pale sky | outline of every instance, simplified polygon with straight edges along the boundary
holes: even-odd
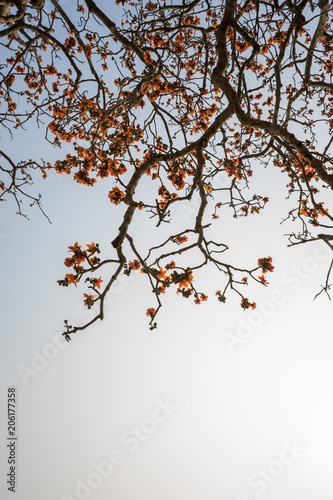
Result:
[[[209,268],[198,277],[210,300],[198,306],[170,291],[158,318],[158,330],[149,331],[146,309],[156,305],[141,273],[124,276],[107,301],[105,320],[74,336],[69,344],[61,336],[64,318],[75,324],[84,322],[90,313],[82,305],[84,287],[62,288],[56,283],[68,271],[63,264],[69,244],[99,242],[103,255],[112,256],[111,242],[119,224],[119,211],[107,199],[108,183],[91,189],[75,185],[68,176],[51,175],[47,182],[36,182],[34,190],[43,192],[45,210],[52,221],[52,225],[35,209],[28,209],[29,221],[18,217],[11,202],[1,205],[0,231],[1,279],[1,399],[0,436],[1,498],[21,500],[110,500],[172,500],[297,500],[332,500],[333,392],[333,349],[332,304],[324,294],[313,300],[325,280],[330,258],[328,250],[319,242],[287,248],[287,226],[280,225],[285,196],[280,194],[286,180],[278,171],[260,169],[259,194],[270,196],[271,201],[260,215],[237,221],[227,217],[215,222],[212,235],[231,246],[229,258],[239,263],[255,262],[258,257],[273,256],[275,272],[269,274],[270,287],[249,287],[249,297],[257,302],[257,309],[243,312],[235,296],[222,305],[213,295],[221,286],[221,278]],[[15,385],[17,393],[16,493],[8,492],[7,389]],[[188,226],[193,217],[193,206],[176,212],[176,227]],[[14,155],[18,148],[36,148],[30,136],[22,136],[10,146]],[[136,234],[144,244],[151,236],[144,221],[139,219]]]
[[[256,310],[244,312],[235,298],[222,305],[215,300],[214,293],[220,286],[219,277],[209,269],[200,279],[211,300],[199,306],[170,293],[158,318],[159,328],[150,333],[145,310],[155,304],[140,272],[124,278],[108,301],[105,320],[77,335],[66,345],[61,337],[62,320],[84,322],[90,313],[82,306],[82,290],[60,288],[56,282],[66,271],[63,261],[70,243],[98,241],[102,250],[110,251],[117,208],[108,203],[104,188],[80,188],[68,179],[54,177],[43,184],[44,206],[52,221],[52,226],[35,210],[30,211],[30,222],[15,216],[9,202],[4,208],[0,231],[3,268],[1,283],[2,311],[2,399],[5,406],[7,386],[17,386],[18,396],[18,477],[16,498],[20,500],[84,498],[96,499],[169,498],[234,500],[286,498],[312,500],[315,493],[323,500],[332,496],[331,469],[333,390],[331,304],[324,295],[312,301],[324,280],[329,261],[328,251],[319,242],[288,249],[280,224],[278,189],[271,192],[272,204],[249,225],[250,219],[216,224],[216,235],[232,243],[235,259],[272,255],[276,269],[269,277],[270,285],[250,291],[258,306]],[[119,458],[111,476],[104,478],[92,464],[110,463],[110,456]],[[192,207],[177,214],[177,224],[189,224]],[[7,472],[7,452],[2,439],[1,470]],[[171,406],[167,413],[157,409],[158,401]],[[262,478],[259,472],[269,466],[272,474]],[[279,180],[275,172],[265,170],[268,179]],[[1,428],[5,438],[6,418],[2,411]],[[10,498],[2,475],[3,498]],[[295,453],[284,451],[287,444]],[[136,231],[146,231],[144,225]]]

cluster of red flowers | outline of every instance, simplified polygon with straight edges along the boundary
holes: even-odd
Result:
[[[272,272],[274,268],[274,266],[272,266],[272,257],[266,257],[268,258],[264,258],[258,259],[258,264],[262,269],[262,271],[263,273]]]
[[[227,302],[226,301],[226,296],[223,294],[222,294],[221,290],[219,290],[216,292],[216,296],[217,296],[219,301],[223,303]]]
[[[58,285],[67,286],[73,283],[76,286],[86,271],[91,271],[93,267],[99,264],[100,260],[95,254],[100,252],[99,245],[93,242],[86,245],[86,249],[82,250],[81,246],[77,242],[72,246],[68,246],[69,250],[72,254],[72,256],[65,259],[65,263],[66,267],[73,267],[75,273],[67,273],[64,280],[58,280]],[[98,278],[94,277],[88,277],[85,281],[90,283],[90,288],[95,290],[100,289],[101,284],[103,281],[101,277]],[[97,296],[84,293],[84,303],[90,310]],[[89,266],[86,270],[81,264],[86,260]]]
[[[116,205],[120,204],[123,198],[126,196],[124,192],[122,191],[116,186],[109,192],[108,196],[111,202],[112,203]]]
[[[174,242],[180,245],[181,244],[187,241],[188,241],[188,237],[183,235],[179,235],[181,236],[177,236],[173,238],[173,242]]]
[[[241,305],[241,307],[245,310],[249,308],[255,309],[256,307],[256,303],[254,302],[252,303],[251,304],[247,298],[242,298]]]

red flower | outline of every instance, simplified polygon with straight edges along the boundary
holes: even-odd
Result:
[[[242,298],[241,305],[241,307],[245,310],[249,308],[255,309],[256,307],[256,302],[250,303],[247,298]]]
[[[156,310],[153,308],[149,308],[148,310],[147,308],[146,315],[151,317],[152,319],[156,313]]]
[[[216,292],[216,296],[217,296],[219,301],[223,303],[227,302],[226,301],[226,298],[224,294],[223,296],[221,290],[219,290]]]
[[[90,309],[93,304],[95,297],[96,296],[84,293],[84,298],[85,296],[84,303],[89,309]]]
[[[272,266],[272,257],[266,257],[268,258],[264,258],[258,259],[258,264],[262,269],[263,273],[266,273],[267,271],[272,272],[274,268],[274,266]]]
[[[118,187],[114,187],[109,193],[108,196],[111,202],[116,205],[120,204],[123,198],[126,196],[124,192],[121,191]]]

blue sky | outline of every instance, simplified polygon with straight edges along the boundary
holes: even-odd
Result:
[[[211,300],[199,306],[169,293],[161,311],[158,330],[149,332],[145,310],[155,304],[141,274],[124,277],[107,305],[105,320],[77,335],[66,345],[61,338],[63,319],[80,322],[88,317],[82,303],[82,290],[60,288],[56,282],[63,276],[67,246],[76,242],[99,241],[102,250],[109,251],[118,209],[107,202],[104,187],[87,189],[74,185],[67,176],[62,179],[55,176],[43,184],[44,206],[52,221],[52,225],[35,210],[31,210],[29,222],[15,215],[9,203],[3,208],[0,249],[3,265],[1,284],[2,310],[2,398],[5,405],[7,386],[15,385],[18,392],[18,478],[16,498],[21,499],[46,498],[66,500],[70,497],[99,499],[114,498],[177,498],[233,500],[259,497],[272,500],[293,494],[293,498],[312,499],[315,490],[322,500],[331,496],[330,466],[332,401],[332,355],[331,304],[323,295],[313,302],[314,295],[323,283],[329,262],[328,252],[319,242],[287,249],[283,226],[274,223],[280,218],[278,190],[271,192],[272,206],[255,218],[251,230],[245,219],[231,228],[231,222],[216,223],[216,236],[229,230],[234,260],[247,253],[249,260],[268,254],[274,257],[275,272],[269,275],[270,286],[251,291],[259,307],[254,311],[242,312],[236,299],[220,305],[213,296],[220,278],[209,269],[199,276]],[[93,464],[110,463],[110,455],[117,451],[121,454],[112,474],[105,479]],[[152,421],[158,400],[174,406],[163,422]],[[283,449],[294,440],[302,451],[296,457]],[[2,440],[1,471],[7,471],[6,450]],[[179,223],[189,223],[190,210],[177,214]],[[268,465],[276,476],[268,475],[270,482],[259,475]],[[142,422],[143,427],[142,440],[133,433]],[[291,463],[278,465],[280,455],[289,457]],[[6,419],[3,411],[0,425],[5,436]],[[10,497],[2,475],[3,498]],[[147,224],[136,229],[144,234]]]
[[[279,500],[286,497],[295,500],[332,500],[331,466],[333,401],[333,371],[332,304],[323,294],[313,301],[325,279],[331,256],[319,241],[287,249],[287,225],[281,225],[281,190],[286,183],[279,171],[257,167],[258,189],[272,200],[260,215],[236,221],[227,216],[217,220],[212,229],[212,235],[231,245],[230,260],[252,264],[259,257],[273,255],[275,272],[269,275],[270,287],[252,287],[249,295],[257,304],[257,310],[243,312],[236,297],[221,305],[213,295],[221,286],[219,276],[208,267],[198,278],[211,300],[198,306],[169,292],[158,318],[159,329],[149,332],[146,308],[155,306],[152,294],[140,273],[124,276],[107,301],[105,320],[74,336],[69,344],[61,336],[64,319],[81,323],[90,316],[82,303],[83,288],[62,288],[56,283],[67,271],[64,265],[68,244],[98,242],[106,257],[112,252],[110,243],[119,225],[119,210],[107,200],[108,183],[90,189],[74,184],[68,176],[51,175],[47,181],[36,180],[34,190],[43,192],[43,207],[52,221],[52,225],[34,208],[28,210],[29,221],[17,216],[11,201],[1,205],[0,233],[1,277],[1,400],[0,435],[1,499],[13,498],[6,482],[8,464],[6,400],[8,387],[15,386],[17,391],[17,500],[130,499],[239,500]],[[45,149],[33,133],[25,133],[8,145],[13,154]],[[154,233],[141,214],[133,233],[144,247]],[[175,213],[175,227],[188,226],[193,216],[193,203]],[[161,241],[167,233],[167,227],[160,230]]]

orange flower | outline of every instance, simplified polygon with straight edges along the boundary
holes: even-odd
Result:
[[[124,192],[119,189],[118,187],[114,187],[109,193],[108,196],[111,202],[116,205],[120,204],[123,198],[126,196]]]
[[[272,266],[272,257],[266,257],[268,258],[264,258],[258,259],[258,264],[262,269],[263,273],[266,273],[267,271],[272,272],[274,268],[274,266]]]
[[[181,276],[180,281],[178,281],[178,290],[180,290],[183,286],[186,287],[190,286],[191,283],[193,279],[193,274],[192,276],[191,272],[188,272],[182,275]]]
[[[94,253],[96,250],[96,246],[94,242],[93,242],[90,244],[85,245],[87,246],[87,250],[90,252]]]
[[[84,303],[89,309],[90,309],[93,304],[95,297],[94,295],[84,293],[84,298],[85,296]]]
[[[65,275],[68,281],[68,284],[74,283],[75,286],[77,286],[76,283],[80,280],[75,279],[75,275],[71,273]]]
[[[75,246],[70,246],[68,247],[70,250],[71,251],[74,253],[78,250],[82,249],[80,248],[82,247],[78,245],[78,242],[77,242],[73,245]]]
[[[77,241],[73,246],[69,246],[69,251],[72,251],[74,255],[71,259],[66,259],[65,261],[65,265],[69,267],[74,263],[80,264],[81,262],[85,260],[86,256],[85,252],[81,250],[81,246],[80,246]]]
[[[255,309],[256,307],[256,302],[250,303],[247,298],[242,298],[241,305],[241,307],[245,310],[249,308]]]
[[[165,279],[166,277],[166,270],[162,270],[164,269],[160,267],[158,274],[159,281],[160,280]]]
[[[91,279],[91,283],[92,283],[94,287],[100,289],[100,285],[103,281],[100,276],[100,278],[99,279],[95,278],[93,278]]]
[[[152,318],[153,318],[156,313],[156,310],[153,308],[149,308],[148,310],[147,308],[146,315],[148,316]]]
[[[176,244],[181,244],[187,241],[188,239],[188,237],[186,236],[177,236],[173,238],[173,242],[178,243]]]
[[[223,296],[221,290],[219,290],[216,292],[216,296],[217,296],[219,301],[223,303],[227,302],[226,301],[226,298],[224,294]]]
[[[137,270],[140,269],[141,265],[139,261],[136,259],[134,259],[133,262],[129,262],[129,266],[128,264],[129,269],[133,270]]]

